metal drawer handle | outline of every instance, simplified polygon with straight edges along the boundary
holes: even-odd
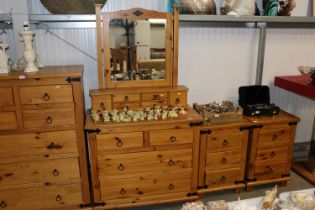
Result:
[[[61,201],[62,199],[61,195],[57,195],[55,199],[57,202]]]
[[[272,138],[273,141],[276,141],[278,137],[275,133]]]
[[[227,178],[224,176],[221,177],[221,182],[226,182]]]
[[[126,190],[123,188],[121,188],[120,193],[121,195],[125,195],[126,194]]]
[[[222,158],[221,163],[222,164],[226,164],[227,163],[227,159],[226,158]]]
[[[169,190],[174,190],[175,187],[172,183],[168,185],[170,186],[169,187],[168,186]]]
[[[127,96],[125,96],[124,101],[127,101],[125,102],[129,101],[129,97]]]
[[[123,143],[121,139],[117,137],[115,138],[117,141],[116,146],[118,147],[122,147],[123,145]]]
[[[180,104],[180,99],[178,98],[176,98],[175,104]]]
[[[49,101],[50,99],[50,95],[49,97],[48,93],[45,93],[42,98],[43,98],[44,101]]]
[[[170,138],[170,142],[175,142],[176,140],[176,136],[171,136]]]
[[[56,169],[53,170],[53,175],[55,176],[59,176],[59,171]]]
[[[125,166],[122,164],[120,164],[118,168],[121,172],[122,171],[125,170]]]
[[[46,119],[46,124],[52,124],[53,121],[51,117],[49,115]]]
[[[275,152],[271,152],[271,157],[275,157],[276,155],[276,153]]]
[[[222,144],[224,146],[228,146],[229,144],[228,140],[225,139]]]
[[[105,109],[105,106],[103,102],[102,103],[101,101],[100,106],[101,109]]]
[[[7,207],[7,203],[5,201],[1,201],[0,206],[2,208],[6,208]]]
[[[170,159],[169,164],[168,162],[169,166],[174,166],[175,164],[174,160]]]

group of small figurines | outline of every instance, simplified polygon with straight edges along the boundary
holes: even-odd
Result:
[[[111,80],[114,81],[119,81],[138,80],[160,80],[165,79],[165,70],[147,69],[140,69],[138,73],[134,71],[132,72],[121,72],[116,70],[112,70]]]
[[[111,111],[105,110],[91,110],[91,116],[94,122],[97,123],[102,121],[105,122],[117,122],[115,123],[123,122],[130,122],[145,121],[160,120],[164,120],[168,118],[176,118],[187,113],[185,109],[183,108],[180,109],[176,108],[171,108],[166,106],[164,107],[157,106],[153,106],[153,108],[142,108],[138,110],[131,110],[127,108],[129,107],[125,107],[123,111],[119,112],[119,111],[115,109]]]

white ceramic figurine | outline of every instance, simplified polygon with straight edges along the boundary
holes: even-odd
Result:
[[[9,59],[8,55],[5,52],[6,48],[8,48],[8,45],[4,43],[0,43],[0,73],[8,73],[9,71],[8,61]]]

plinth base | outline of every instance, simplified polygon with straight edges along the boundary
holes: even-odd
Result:
[[[302,177],[308,181],[312,184],[315,185],[315,161],[313,158],[306,161],[295,162],[292,164],[292,168],[293,170],[294,171]]]

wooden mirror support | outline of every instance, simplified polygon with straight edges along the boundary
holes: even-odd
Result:
[[[101,13],[101,5],[96,5],[96,22],[97,44],[98,70],[98,80],[99,88],[114,88],[147,87],[168,87],[177,86],[178,74],[178,35],[179,15],[179,11],[176,6],[174,10],[174,16],[170,13],[166,13],[143,9],[141,8],[135,8],[127,10],[123,10],[116,12]],[[165,78],[156,80],[151,79],[147,80],[134,80],[112,81],[111,58],[113,61],[113,50],[110,46],[110,21],[116,19],[137,21],[138,20],[165,19],[166,22],[165,27],[165,61],[163,59],[163,66],[165,62]],[[126,45],[129,51],[130,46]],[[131,60],[130,56],[128,59]]]

